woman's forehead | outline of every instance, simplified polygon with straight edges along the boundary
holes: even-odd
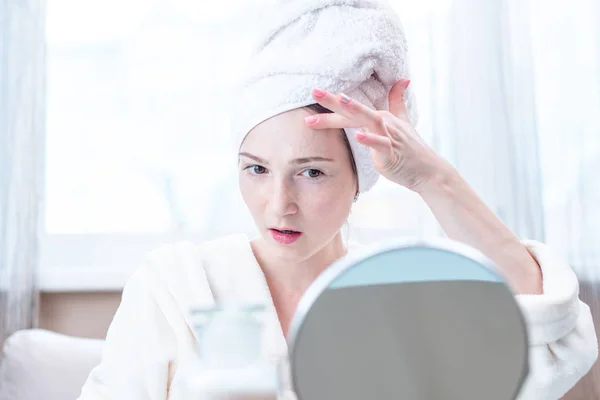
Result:
[[[331,156],[345,151],[343,140],[341,140],[341,130],[337,129],[325,130],[313,130],[304,123],[304,117],[312,113],[306,109],[296,109],[275,116],[263,122],[254,128],[247,136],[242,146],[242,151],[257,153],[277,154],[281,156],[288,155],[296,157],[309,156]]]

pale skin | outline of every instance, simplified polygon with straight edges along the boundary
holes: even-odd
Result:
[[[520,294],[542,294],[542,278],[539,266],[518,238],[498,219],[454,168],[423,141],[409,121],[403,94],[410,82],[404,79],[393,85],[389,95],[389,111],[375,111],[346,96],[315,89],[313,95],[314,101],[331,110],[334,114],[316,114],[305,109],[299,109],[278,115],[260,124],[249,133],[240,150],[240,186],[243,197],[262,236],[250,243],[267,280],[283,331],[286,332],[300,297],[317,276],[334,261],[346,254],[340,231],[349,214],[357,188],[357,181],[352,171],[349,153],[341,138],[340,128],[363,128],[356,135],[357,140],[371,149],[371,155],[376,168],[382,176],[419,194],[449,237],[478,249],[495,263],[514,292]],[[291,245],[278,244],[271,236],[269,228],[289,229],[302,232],[300,239]]]

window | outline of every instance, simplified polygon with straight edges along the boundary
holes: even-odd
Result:
[[[186,10],[177,7],[178,2],[129,0],[116,2],[51,0],[49,4],[48,33],[47,209],[46,230],[51,234],[167,233],[210,230],[225,210],[230,215],[234,206],[215,208],[217,192],[225,193],[228,200],[235,165],[229,149],[227,103],[231,78],[237,74],[238,57],[247,49],[248,43],[240,40],[241,36],[223,28],[235,19],[225,20],[217,13],[215,21],[196,22],[186,17]]]
[[[144,253],[160,243],[186,238],[199,241],[233,232],[254,233],[253,224],[238,194],[236,160],[228,130],[228,107],[232,84],[242,71],[254,38],[247,18],[271,1],[231,0],[207,3],[188,0],[49,0],[47,26],[47,145],[45,227],[42,261],[42,286],[49,290],[88,288],[118,288],[142,259]],[[383,181],[377,189],[360,200],[352,216],[351,226],[361,226],[368,230],[374,229],[383,236],[392,225],[394,233],[413,233],[422,229],[423,212],[414,212],[419,206],[416,196]],[[421,6],[412,10],[416,18],[426,10]],[[398,198],[407,200],[404,207],[398,208]],[[370,218],[361,217],[368,208]]]
[[[147,252],[161,243],[186,239],[198,242],[234,232],[255,233],[253,224],[238,193],[236,159],[229,133],[229,100],[255,38],[252,23],[269,15],[261,10],[276,0],[225,0],[210,2],[183,0],[48,0],[47,36],[48,40],[45,234],[42,251],[41,285],[46,290],[119,289]],[[458,168],[491,208],[509,224],[536,225],[534,232],[543,232],[546,241],[577,265],[598,258],[597,229],[600,214],[595,211],[600,191],[595,174],[600,146],[597,133],[600,125],[597,70],[600,64],[595,19],[584,1],[564,12],[564,8],[530,0],[528,12],[517,1],[505,3],[439,0],[393,0],[406,30],[413,81],[419,108],[418,132]],[[375,189],[360,197],[350,216],[350,235],[365,242],[394,235],[430,235],[440,232],[437,224],[418,196],[382,179]],[[528,160],[527,148],[537,148],[540,162]]]

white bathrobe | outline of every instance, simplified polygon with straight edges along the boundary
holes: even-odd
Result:
[[[263,346],[263,356],[274,363],[287,354],[287,347],[264,276],[253,254],[248,237],[241,235],[233,235],[199,245],[184,243],[163,246],[150,253],[144,265],[136,271],[125,286],[121,304],[108,331],[101,364],[92,371],[82,390],[80,400],[120,399],[137,400],[185,400],[181,393],[182,383],[178,368],[195,351],[195,339],[188,318],[189,307],[214,304],[215,300],[225,299],[255,302],[260,301],[267,303],[267,318]],[[578,299],[578,282],[572,269],[556,257],[547,246],[536,242],[524,242],[542,268],[544,294],[516,296],[528,325],[530,345],[530,373],[518,399],[553,400],[558,399],[589,371],[597,356],[597,341],[589,307]]]

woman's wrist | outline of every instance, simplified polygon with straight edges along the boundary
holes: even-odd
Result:
[[[439,166],[433,169],[431,173],[425,178],[421,180],[423,181],[412,189],[412,190],[421,196],[425,201],[432,196],[444,196],[456,191],[462,180],[461,176],[454,166],[445,160],[441,160]]]

